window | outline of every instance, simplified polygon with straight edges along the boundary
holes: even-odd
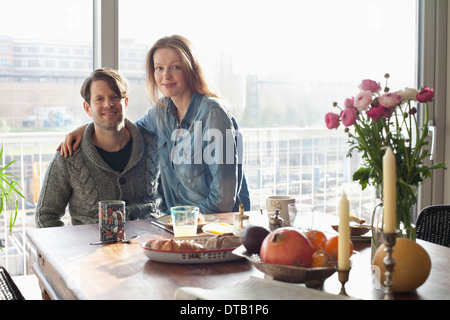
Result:
[[[38,110],[48,110],[53,106],[61,107],[66,117],[74,120],[69,124],[73,126],[86,121],[82,104],[81,96],[73,94],[78,92],[83,80],[92,70],[93,65],[92,48],[92,31],[93,25],[92,0],[70,0],[66,1],[50,0],[31,1],[23,0],[17,0],[2,4],[2,12],[8,12],[12,14],[4,14],[0,20],[0,29],[2,33],[0,37],[0,57],[4,63],[0,63],[0,95],[9,98],[0,100],[0,131],[22,131],[25,126],[27,130],[40,131],[47,131],[52,129],[67,130],[67,126],[50,126],[47,118],[49,114],[42,113]],[[72,57],[71,52],[77,55],[77,62],[71,63]],[[46,82],[53,82],[53,90],[48,90]],[[69,89],[66,81],[68,77],[73,78]]]
[[[324,125],[324,115],[331,110],[334,100],[342,103],[346,98],[357,94],[360,81],[369,78],[383,83],[385,73],[391,73],[390,88],[416,87],[417,53],[417,2],[408,0],[390,1],[357,0],[293,1],[230,0],[226,1],[196,0],[189,1],[151,2],[143,0],[119,1],[119,23],[120,45],[119,68],[127,77],[133,90],[128,115],[133,119],[141,118],[150,107],[145,92],[145,54],[155,41],[166,35],[180,34],[191,40],[203,60],[203,65],[219,89],[222,96],[231,102],[232,111],[245,131],[245,168],[252,198],[253,209],[265,208],[265,196],[276,193],[293,195],[301,202],[311,202],[323,212],[335,212],[343,188],[350,197],[354,212],[368,218],[373,207],[373,189],[362,192],[358,184],[352,182],[351,176],[358,167],[357,161],[345,157],[348,148],[344,131],[328,132]],[[136,59],[129,53],[138,53]]]
[[[197,48],[209,74],[225,98],[231,101],[233,111],[245,133],[245,169],[251,191],[253,209],[265,208],[265,197],[270,194],[291,194],[301,201],[313,202],[321,212],[335,212],[340,194],[344,189],[350,198],[353,212],[367,217],[372,208],[373,190],[362,192],[360,187],[351,181],[351,175],[358,166],[358,160],[345,158],[347,147],[344,131],[329,131],[324,128],[323,115],[330,110],[333,101],[341,102],[356,91],[360,81],[366,77],[382,82],[384,73],[390,72],[390,87],[415,86],[418,66],[422,57],[417,57],[418,22],[417,2],[409,0],[344,0],[340,1],[254,0],[174,0],[169,3],[144,0],[119,0],[119,49],[113,41],[108,46],[119,50],[119,69],[131,82],[131,105],[127,115],[135,121],[150,108],[145,91],[145,59],[148,49],[160,37],[177,33],[188,37]],[[21,215],[16,224],[15,233],[34,226],[33,207],[39,194],[39,184],[45,173],[46,165],[65,132],[89,119],[81,108],[80,85],[93,68],[93,0],[15,0],[0,5],[3,13],[0,22],[0,95],[8,98],[0,100],[0,140],[5,146],[6,153],[16,160],[15,174],[19,176],[27,198],[21,206]],[[447,40],[447,20],[441,18],[449,12],[445,2],[417,1],[428,13],[420,27],[427,29],[422,45],[426,56],[438,51],[436,32]],[[0,247],[6,247],[0,254],[0,264],[5,265],[2,255],[10,253],[12,262],[18,254],[14,245],[22,241],[4,241],[8,233],[0,227]],[[427,80],[436,78],[437,71],[446,69],[440,65],[446,58],[427,61]],[[8,269],[14,274],[27,273],[18,263],[11,262]],[[444,29],[435,25],[436,16],[439,23],[445,25]],[[435,190],[445,190],[442,182]],[[435,121],[445,119],[435,114]],[[36,131],[58,131],[51,134]],[[2,214],[0,226],[5,225]]]
[[[47,165],[54,154],[56,147],[63,137],[59,132],[64,132],[87,120],[79,92],[83,79],[92,72],[93,64],[92,47],[93,11],[92,0],[18,0],[1,2],[0,9],[2,13],[0,21],[0,99],[0,144],[5,148],[0,163],[4,165],[12,160],[16,161],[8,172],[18,177],[26,199],[20,200],[18,217],[11,237],[8,226],[9,213],[5,212],[0,215],[0,264],[6,266],[11,275],[31,273],[31,265],[27,265],[26,256],[30,247],[26,247],[25,229],[35,227],[34,217],[35,205],[37,201]],[[77,51],[76,62],[69,53]],[[63,56],[59,54],[60,50],[67,53]],[[41,131],[56,131],[51,133]]]

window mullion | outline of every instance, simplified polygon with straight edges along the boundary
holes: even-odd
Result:
[[[118,0],[93,0],[94,12],[94,70],[103,67],[109,67],[117,70],[119,65],[119,52],[118,19]]]

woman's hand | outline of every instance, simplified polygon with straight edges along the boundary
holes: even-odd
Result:
[[[81,143],[83,136],[84,131],[87,125],[84,125],[67,134],[64,141],[58,146],[57,151],[60,151],[62,156],[66,158],[69,156],[72,156],[73,152],[78,148]]]

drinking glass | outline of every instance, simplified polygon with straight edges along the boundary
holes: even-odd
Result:
[[[198,218],[199,207],[195,206],[178,206],[174,207],[171,207],[171,215],[174,233],[174,237],[182,237],[197,236]]]
[[[289,218],[291,222],[291,226],[297,227],[305,231],[311,230],[313,228],[314,218],[314,207],[306,204],[302,204],[290,203],[288,207]]]

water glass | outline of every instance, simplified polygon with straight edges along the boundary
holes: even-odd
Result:
[[[178,206],[174,207],[171,207],[171,215],[174,233],[174,237],[184,237],[195,236],[197,235],[198,221],[198,217],[199,207],[195,206]]]
[[[314,217],[314,207],[306,204],[301,204],[291,203],[288,205],[288,209],[289,217],[291,222],[291,226],[297,227],[305,231],[313,229]]]

